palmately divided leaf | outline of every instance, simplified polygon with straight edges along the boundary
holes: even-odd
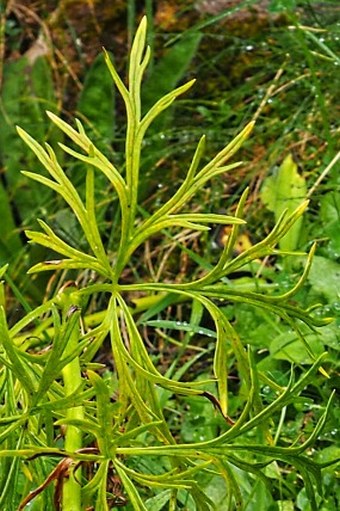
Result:
[[[1,419],[0,443],[7,442],[0,456],[13,459],[6,465],[11,475],[24,457],[53,454],[64,457],[45,481],[52,481],[62,465],[68,463],[66,472],[59,477],[55,500],[65,510],[91,506],[102,509],[123,503],[138,511],[153,507],[175,509],[190,506],[200,511],[218,508],[201,487],[202,481],[223,477],[227,487],[224,505],[229,509],[242,506],[249,482],[268,484],[269,478],[265,471],[269,464],[279,461],[294,466],[301,473],[313,511],[316,507],[315,490],[321,478],[319,465],[304,453],[313,443],[324,427],[330,403],[306,441],[279,445],[279,435],[286,406],[295,404],[305,387],[313,381],[317,370],[327,376],[321,365],[325,357],[316,358],[305,338],[306,325],[312,329],[329,321],[316,318],[291,300],[308,276],[315,247],[311,249],[304,271],[291,290],[279,295],[273,281],[248,277],[246,282],[227,276],[250,268],[253,261],[260,267],[263,257],[285,253],[276,249],[277,245],[289,252],[296,248],[296,236],[285,246],[291,229],[300,229],[301,217],[309,202],[296,202],[304,187],[290,158],[286,159],[275,182],[268,180],[267,201],[276,218],[275,226],[264,239],[234,257],[234,247],[242,224],[249,190],[243,192],[234,216],[196,212],[189,202],[211,180],[240,166],[242,162],[227,163],[248,137],[255,124],[251,122],[207,163],[201,164],[205,148],[205,136],[199,140],[186,176],[174,194],[148,217],[140,218],[139,188],[144,134],[156,117],[192,86],[194,79],[164,95],[142,116],[141,91],[144,73],[150,59],[150,49],[147,45],[147,20],[143,17],[131,47],[127,86],[119,76],[107,52],[105,58],[108,70],[126,106],[125,161],[117,167],[91,141],[80,121],[75,119],[76,129],[54,113],[48,112],[49,118],[80,150],[61,143],[60,148],[84,170],[85,186],[75,186],[60,164],[52,147],[40,144],[19,127],[17,131],[52,177],[25,172],[26,176],[53,190],[63,198],[78,221],[88,244],[86,249],[77,248],[65,242],[46,223],[39,221],[42,232],[26,231],[29,240],[59,254],[32,267],[28,273],[53,270],[58,277],[48,285],[47,296],[54,287],[60,291],[30,311],[9,330],[5,319],[3,286],[0,282],[0,373],[6,375],[0,383],[6,417]],[[190,258],[198,267],[181,282],[160,281],[161,271],[151,272],[150,280],[134,283],[133,278],[138,267],[130,256],[154,234],[169,236],[168,230],[174,227],[208,232],[212,224],[231,225],[228,241],[216,261],[205,259],[175,236],[171,245]],[[277,382],[267,369],[260,371],[252,348],[244,344],[249,341],[236,332],[238,307],[258,308],[265,317],[277,316],[276,328],[285,322],[303,344],[312,364],[295,383],[293,368],[289,379]],[[187,417],[207,397],[217,411],[211,422],[201,421],[210,431],[197,441],[182,442]],[[108,249],[97,217],[106,222],[106,210],[102,210],[96,185],[103,183],[104,176],[109,190],[105,196],[111,200],[112,192],[115,208],[113,242]],[[159,360],[160,334],[180,348],[168,365]],[[111,344],[113,370],[105,371],[94,357],[107,338]],[[228,388],[231,367],[240,382],[235,408],[229,404],[232,387]],[[22,473],[23,488],[40,476],[34,467]],[[55,426],[63,426],[62,450],[45,447],[56,441]],[[191,319],[184,325],[171,315],[179,303],[184,317]],[[198,361],[204,363],[205,381],[193,376]],[[262,401],[261,388],[267,385],[272,395]],[[136,295],[143,305],[134,309],[128,305]],[[153,487],[159,500],[143,499]],[[141,334],[150,327],[156,327],[148,340]],[[172,340],[172,329],[183,335]],[[235,321],[230,317],[230,306],[235,312]],[[91,311],[98,303],[104,310]],[[14,425],[19,432],[12,440]],[[274,440],[271,432],[278,425]],[[84,460],[89,468],[82,472]],[[44,506],[45,494],[39,497]],[[197,47],[199,36],[191,47]],[[223,416],[224,424],[216,422]]]

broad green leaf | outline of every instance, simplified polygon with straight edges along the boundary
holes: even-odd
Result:
[[[16,134],[15,126],[18,122],[27,129],[34,127],[37,138],[44,138],[47,127],[43,111],[48,106],[53,109],[55,100],[50,68],[44,58],[38,58],[31,66],[24,56],[18,60],[4,63],[0,105],[0,159],[4,174],[0,189],[0,263],[16,259],[23,247],[19,234],[22,222],[29,220],[37,207],[46,201],[50,195],[47,189],[44,194],[39,193],[37,185],[27,186],[27,179],[20,174],[21,166],[31,166],[33,160],[31,152],[26,149]],[[52,139],[54,134],[50,133]]]
[[[0,265],[4,264],[14,258],[19,253],[22,248],[22,243],[20,239],[18,226],[16,224],[14,217],[11,201],[10,190],[4,188],[3,184],[0,181],[0,216],[1,220],[0,225]]]
[[[316,337],[314,334],[310,336],[306,334],[305,339],[308,344],[310,351],[308,352],[305,345],[297,335],[295,332],[285,331],[282,334],[274,338],[270,345],[270,355],[276,359],[285,360],[297,364],[312,364],[316,358],[311,358],[310,352],[317,356],[324,352],[324,347],[321,338]]]
[[[98,139],[101,149],[105,150],[113,142],[115,114],[114,91],[112,81],[106,65],[104,55],[99,55],[94,61],[92,65],[86,74],[83,88],[78,103],[77,108],[89,127],[89,134],[93,136],[94,140]]]
[[[318,294],[326,298],[330,303],[340,300],[340,264],[321,256],[315,256],[309,274],[308,279],[314,290]]]
[[[159,493],[153,497],[148,499],[145,503],[149,511],[161,511],[170,499],[171,493],[171,491],[167,489]]]
[[[339,318],[335,318],[333,322],[319,329],[315,333],[311,334],[308,338],[317,337],[318,341],[322,343],[326,347],[330,348],[337,351],[340,351],[340,316]]]
[[[323,227],[327,227],[330,224],[337,223],[337,226],[340,220],[340,197],[339,193],[335,190],[334,192],[327,193],[320,198],[320,213],[323,223]]]
[[[3,77],[0,104],[0,159],[5,171],[5,178],[8,185],[8,193],[21,221],[31,218],[32,214],[38,206],[47,202],[51,195],[46,189],[43,195],[36,185],[27,186],[27,179],[20,174],[21,168],[30,167],[34,164],[34,158],[31,152],[25,147],[17,136],[15,127],[18,123],[27,130],[34,130],[36,136],[39,140],[43,140],[47,137],[50,141],[58,139],[58,135],[55,130],[49,130],[46,136],[47,128],[46,117],[44,111],[48,108],[55,111],[57,105],[52,77],[52,71],[46,59],[42,57],[37,58],[33,64],[28,63],[26,57],[22,57],[17,60],[8,61],[4,62]]]
[[[273,212],[277,222],[283,211],[287,210],[289,215],[305,200],[307,193],[305,178],[298,173],[297,166],[290,153],[284,160],[275,174],[266,178],[263,184],[261,195],[262,200],[269,210]],[[284,237],[279,241],[279,245],[282,250],[293,251],[299,246],[299,241],[302,223],[302,219],[300,217]]]

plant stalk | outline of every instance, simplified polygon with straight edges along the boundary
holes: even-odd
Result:
[[[63,511],[81,511],[81,487],[78,482],[81,477],[80,469],[77,470],[77,479],[72,469],[69,474],[69,478],[65,480],[63,487]],[[77,355],[62,371],[65,391],[66,396],[72,394],[82,384],[82,379],[79,358]],[[69,452],[74,452],[78,450],[82,447],[82,433],[80,428],[71,424],[67,424],[65,436],[65,450]],[[77,322],[70,336],[69,341],[64,354],[66,356],[76,349],[79,339],[79,326]],[[66,412],[66,418],[69,420],[84,420],[84,411],[82,406],[70,408]]]

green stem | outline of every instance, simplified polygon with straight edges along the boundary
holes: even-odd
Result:
[[[78,481],[81,476],[80,470],[77,470],[77,480],[72,470],[66,480],[63,487],[63,511],[81,511],[81,487]],[[66,396],[72,394],[81,385],[82,381],[80,366],[79,357],[75,357],[62,371],[64,383],[65,393]],[[66,426],[65,441],[65,450],[69,452],[74,452],[78,450],[82,447],[82,433],[80,429],[73,425],[69,424]],[[77,323],[70,336],[68,344],[64,354],[66,356],[77,347],[79,339],[79,326]],[[82,406],[71,408],[65,412],[67,420],[84,420],[84,411]]]

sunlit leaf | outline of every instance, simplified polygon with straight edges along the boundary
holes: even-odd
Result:
[[[297,166],[290,153],[284,160],[281,165],[276,171],[274,175],[267,177],[263,184],[261,196],[264,203],[274,214],[277,222],[283,211],[287,210],[288,214],[294,211],[297,206],[303,202],[307,194],[306,182],[304,177],[298,173]],[[284,237],[278,242],[281,249],[290,251],[294,250],[299,246],[299,242],[302,223],[301,217]]]

